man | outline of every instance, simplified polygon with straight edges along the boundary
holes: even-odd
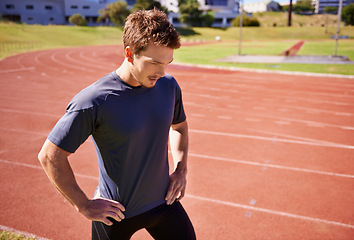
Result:
[[[173,51],[180,47],[179,35],[163,12],[156,10],[133,12],[126,20],[123,37],[125,60],[119,68],[82,91],[73,98],[68,107],[66,113],[58,122],[49,135],[39,154],[39,159],[50,180],[58,190],[79,212],[92,221],[92,239],[129,239],[138,230],[144,228],[156,239],[175,239],[182,240],[195,239],[195,233],[189,218],[179,201],[185,195],[187,166],[188,136],[188,129],[179,86],[172,76],[165,75],[166,66],[173,61]],[[91,135],[96,148],[99,167],[99,183],[94,199],[89,199],[78,185],[67,158]],[[169,135],[172,155],[176,164],[174,172],[169,176],[168,155],[168,141]]]

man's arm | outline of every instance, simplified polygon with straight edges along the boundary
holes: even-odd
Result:
[[[106,218],[110,217],[118,221],[124,219],[123,211],[125,210],[123,205],[115,201],[101,198],[90,200],[81,189],[78,185],[71,167],[68,160],[70,153],[65,151],[57,146],[47,139],[42,148],[38,156],[38,158],[42,166],[50,180],[60,193],[82,214],[89,219],[95,221],[100,221],[108,225],[112,225],[112,222]]]
[[[170,144],[172,155],[175,165],[175,170],[170,176],[170,182],[167,194],[165,198],[168,205],[171,205],[177,198],[177,201],[181,200],[184,196],[186,188],[187,161],[188,151],[188,125],[186,121],[178,124],[172,125],[170,131]]]

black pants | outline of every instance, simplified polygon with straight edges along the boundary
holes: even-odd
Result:
[[[193,226],[188,216],[180,202],[176,201],[174,204],[170,205],[163,204],[151,210],[137,216],[131,218],[125,219],[120,222],[110,219],[114,223],[112,226],[108,226],[101,222],[92,222],[92,240],[129,240],[133,234],[139,230],[145,228],[154,239],[159,240],[195,240],[196,238]]]

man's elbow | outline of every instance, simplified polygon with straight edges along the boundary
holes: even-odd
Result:
[[[42,166],[44,167],[46,166],[48,162],[48,158],[46,153],[43,148],[42,148],[38,154],[38,159]]]

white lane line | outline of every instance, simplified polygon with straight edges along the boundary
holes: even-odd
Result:
[[[35,70],[35,67],[25,67],[21,68],[13,69],[0,70],[0,73],[6,73],[15,72],[26,71],[30,71]]]
[[[94,68],[99,69],[110,69],[112,68],[103,67],[98,64],[89,63],[86,58],[80,59],[81,58],[76,59],[73,57],[72,56],[73,54],[77,54],[77,52],[81,53],[82,51],[83,50],[79,49],[78,50],[74,52],[75,51],[70,52],[66,54],[66,59],[67,57],[68,62],[73,62],[76,66],[80,66],[84,68],[85,69],[90,69]],[[80,57],[81,57],[80,53],[79,56]]]
[[[29,164],[25,163],[15,162],[17,161],[12,161],[1,159],[0,158],[0,163],[11,164],[11,165],[15,165],[23,167],[26,167],[39,170],[43,170],[44,171],[42,167],[38,165]],[[98,177],[91,176],[83,174],[75,173],[74,174],[75,176],[92,180],[98,181]]]
[[[28,238],[34,238],[38,240],[49,240],[51,239],[44,238],[34,234],[28,232],[17,230],[13,228],[2,225],[0,225],[0,230],[3,231],[12,232],[16,234],[20,234]]]
[[[58,119],[63,116],[61,115],[46,113],[37,112],[22,110],[8,109],[4,108],[0,108],[0,111],[5,112],[12,113],[16,113],[30,115],[34,115],[48,117],[53,117]]]
[[[237,105],[227,105],[228,108],[237,109],[241,109],[241,106]]]
[[[310,127],[330,127],[337,128],[345,130],[354,130],[354,127],[348,126],[339,125],[335,124],[319,122],[315,121],[306,120],[290,118],[277,116],[268,115],[255,113],[250,113],[249,116],[259,118],[269,119],[273,119],[274,121],[279,120],[292,123],[293,122],[305,124]],[[220,108],[210,105],[212,104],[204,105],[196,103],[192,103],[194,104],[186,104],[189,105],[194,106],[200,108],[204,108],[210,110],[215,110],[215,109],[229,112],[233,111],[232,109],[224,108]],[[279,111],[284,111],[288,112],[290,110],[286,109],[279,109]]]
[[[91,72],[94,73],[94,71],[93,70],[82,67],[76,66],[78,65],[69,64],[67,63],[68,61],[59,60],[56,56],[60,54],[64,54],[64,53],[60,52],[61,53],[55,53],[50,56],[52,57],[50,57],[52,61],[61,65],[69,69],[75,69],[87,72]],[[68,52],[65,53],[65,55],[66,60],[67,58],[67,56]]]
[[[201,117],[205,117],[205,114],[203,114],[191,113],[190,116],[195,117],[199,117],[197,118]]]
[[[187,194],[186,197],[192,198],[198,200],[205,201],[213,203],[225,205],[233,207],[241,208],[254,211],[262,212],[270,214],[283,216],[292,218],[305,220],[310,221],[317,222],[344,227],[350,228],[354,228],[354,226],[352,225],[337,222],[331,221],[315,218],[299,215],[284,212],[278,211],[249,206],[231,202],[224,201],[208,198],[198,196]],[[17,162],[0,159],[0,162],[10,164],[16,165],[33,168],[34,169],[38,169],[42,170],[42,167],[35,165],[28,164],[24,163],[19,163]],[[81,177],[92,180],[98,180],[98,178],[82,174],[75,174],[75,176]]]
[[[331,142],[320,140],[309,138],[300,137],[292,135],[285,134],[276,132],[264,131],[262,130],[248,129],[250,131],[259,133],[268,134],[272,136],[279,136],[288,138],[292,139],[296,139],[299,140],[312,142],[316,143],[333,144],[332,142]]]
[[[348,228],[354,229],[354,225],[346,224],[334,221],[327,220],[316,218],[299,215],[285,212],[272,210],[268,209],[245,205],[240,204],[232,202],[224,201],[210,198],[197,196],[188,194],[186,194],[186,197],[197,200],[212,203],[224,205],[232,207],[240,208],[253,211],[261,212],[269,214],[282,216],[291,218],[296,219],[308,221],[319,223],[323,223],[325,224],[338,226]]]
[[[306,111],[307,113],[314,114],[324,113],[331,114],[339,116],[353,116],[354,114],[354,113],[345,112],[341,112],[335,111],[327,110],[316,108],[299,107],[295,106],[286,106],[289,108],[300,110]]]
[[[276,121],[274,122],[278,125],[291,125],[291,123],[286,121],[280,121],[282,120],[278,121]]]
[[[98,64],[98,62],[101,63],[99,59],[100,58],[104,55],[104,52],[99,51],[100,55],[97,54],[97,50],[95,53],[89,52],[92,56],[88,56],[84,54],[87,54],[87,49],[82,49],[79,54],[79,58],[80,57],[82,61],[85,61],[85,64],[89,66],[93,66],[100,69],[107,69],[107,71],[111,70],[116,67],[116,64],[112,62],[106,62],[106,64]],[[93,64],[90,64],[91,63]]]
[[[202,94],[190,92],[185,91],[184,90],[183,95],[191,95],[195,97],[202,97],[210,99],[225,99],[225,96],[219,97],[220,96],[215,96],[207,94]]]
[[[41,137],[41,138],[45,137],[50,133],[48,132],[32,131],[21,129],[5,128],[0,127],[0,130],[3,132],[7,132],[5,131],[16,133],[26,134],[33,135],[37,135]],[[31,141],[35,140],[32,137]],[[27,141],[26,144],[28,144]]]
[[[41,62],[39,59],[41,57],[46,54],[48,55],[49,53],[52,54],[52,53],[48,51],[44,51],[35,55],[35,61],[37,65],[40,65],[53,70],[56,71],[60,71],[60,69],[56,67],[53,67],[49,65],[46,63]]]
[[[190,129],[189,132],[196,133],[212,135],[225,136],[229,137],[242,138],[258,140],[269,141],[274,142],[274,137],[265,137],[252,135],[242,134],[229,133],[221,132],[208,131],[202,130]],[[326,147],[342,148],[347,149],[354,149],[354,146],[342,144],[327,142],[312,142],[296,140],[277,138],[276,141],[277,142],[289,143],[307,145],[317,146]]]
[[[334,128],[345,129],[347,130],[353,127],[350,126],[346,126],[334,124],[321,122],[316,121],[304,120],[291,118],[283,117],[275,117],[270,115],[266,115],[254,114],[255,116],[267,118],[283,120],[284,121],[301,123],[311,127],[332,127]]]
[[[245,118],[245,121],[250,122],[261,122],[261,120],[260,119],[250,118]]]
[[[271,168],[279,169],[284,170],[289,170],[298,172],[302,172],[316,174],[329,176],[338,177],[350,178],[354,179],[354,175],[346,174],[342,174],[338,173],[321,171],[308,169],[294,167],[284,166],[272,164],[242,160],[226,158],[222,157],[218,157],[205,155],[192,153],[188,153],[188,156],[201,158],[219,161],[231,162],[234,163],[250,165]]]
[[[232,120],[232,117],[230,116],[223,116],[221,115],[216,117],[219,119],[228,120]]]
[[[254,110],[262,111],[266,110],[266,108],[261,106],[255,106],[251,108]]]

